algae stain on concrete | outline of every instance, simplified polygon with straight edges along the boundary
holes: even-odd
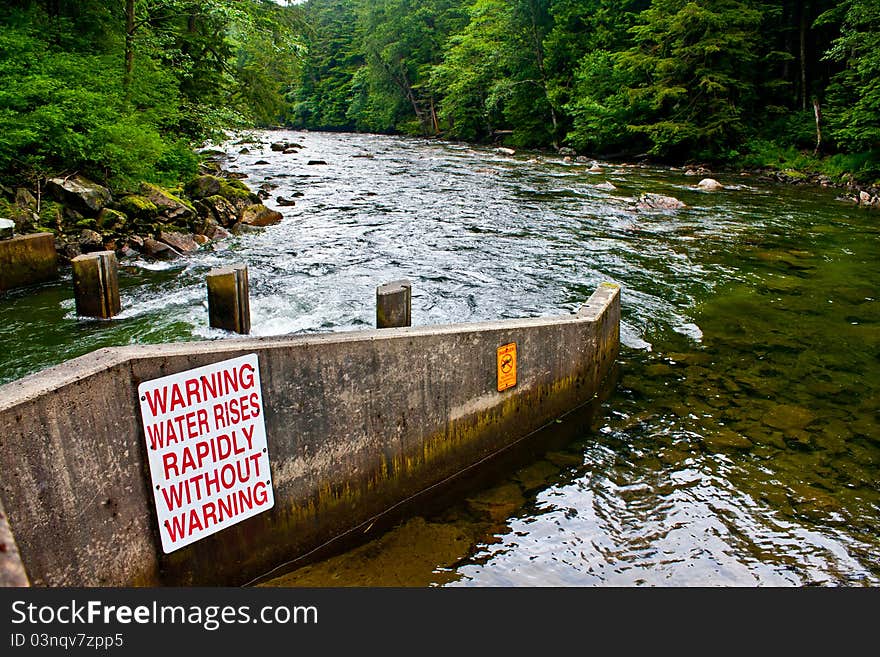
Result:
[[[403,523],[374,541],[361,546],[349,552],[300,569],[259,586],[284,587],[365,587],[428,586],[447,583],[458,578],[454,572],[442,569],[452,567],[469,553],[486,528],[484,524],[476,523],[454,525],[428,521],[421,517],[415,517]]]

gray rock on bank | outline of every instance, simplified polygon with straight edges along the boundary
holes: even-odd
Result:
[[[68,207],[88,215],[95,215],[106,205],[112,201],[112,196],[109,189],[91,181],[82,176],[74,176],[67,178],[54,178],[47,181],[46,187],[47,191],[54,199]]]

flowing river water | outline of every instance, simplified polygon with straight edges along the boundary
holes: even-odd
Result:
[[[282,224],[233,238],[175,262],[123,261],[120,276],[124,313],[109,323],[76,319],[69,272],[57,283],[0,297],[0,382],[6,382],[103,346],[223,338],[225,334],[207,327],[204,276],[213,267],[244,261],[250,267],[252,336],[373,328],[376,285],[407,277],[413,284],[413,325],[561,314],[575,311],[603,280],[621,285],[622,320],[619,378],[589,424],[548,448],[421,515],[412,514],[347,551],[278,575],[269,586],[632,586],[879,585],[880,575],[880,214],[837,199],[833,189],[779,186],[748,176],[714,175],[725,188],[703,192],[683,170],[602,163],[597,172],[586,164],[538,154],[505,155],[490,148],[383,136],[276,131],[253,134],[258,143],[225,143],[224,167],[245,174],[252,189],[267,185],[269,206],[284,212]],[[688,205],[679,211],[643,211],[635,201],[645,192],[672,195]],[[268,146],[279,139],[301,144],[297,153],[281,154]],[[275,197],[298,195],[295,206],[279,206]]]

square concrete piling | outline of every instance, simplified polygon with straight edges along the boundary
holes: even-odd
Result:
[[[46,282],[56,279],[58,275],[57,264],[57,254],[53,235],[49,233],[37,233],[0,240],[0,291]]]
[[[407,280],[396,280],[378,287],[376,293],[376,328],[397,328],[411,326],[411,283]]]
[[[207,276],[207,290],[209,310],[209,323],[211,327],[246,335],[250,332],[251,325],[249,301],[249,286],[248,271],[246,265],[236,265],[229,267],[212,269]]]
[[[103,251],[81,255],[72,259],[74,293],[77,316],[108,319],[118,314],[121,310],[118,277],[118,265],[114,251]]]

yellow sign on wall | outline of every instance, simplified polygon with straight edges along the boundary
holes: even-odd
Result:
[[[503,391],[515,386],[517,382],[517,355],[515,342],[497,348],[497,387],[498,391]]]

